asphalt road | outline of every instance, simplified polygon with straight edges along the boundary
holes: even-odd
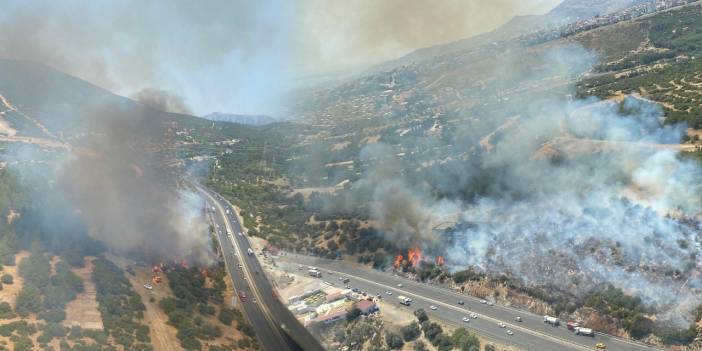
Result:
[[[201,188],[201,192],[206,196],[209,211],[213,216],[215,227],[224,256],[227,269],[233,281],[237,294],[241,288],[246,294],[247,298],[245,302],[239,301],[247,318],[253,326],[263,350],[278,351],[293,350],[320,351],[324,350],[308,331],[278,299],[274,288],[266,277],[255,254],[249,254],[250,244],[243,232],[233,207],[218,194],[207,189]]]
[[[527,312],[503,306],[490,306],[481,303],[479,299],[444,288],[410,280],[346,261],[332,260],[288,254],[277,259],[278,265],[291,272],[300,274],[299,265],[318,267],[323,275],[321,279],[340,286],[339,276],[351,278],[350,285],[374,295],[378,293],[386,300],[396,302],[398,294],[414,299],[410,307],[397,303],[397,308],[413,310],[423,308],[431,317],[451,325],[466,327],[491,340],[523,349],[537,351],[594,350],[596,342],[602,342],[607,346],[607,350],[622,351],[648,351],[660,349],[599,333],[594,337],[579,336],[566,329],[564,325],[553,327],[543,322],[543,317]],[[479,317],[467,323],[461,320],[471,313],[476,313]],[[499,321],[505,323],[505,329],[498,326]],[[463,300],[466,305],[458,305],[458,300]],[[522,322],[514,321],[517,316],[522,318]],[[515,333],[511,336],[506,333],[508,329]],[[430,310],[431,305],[437,306],[437,310]],[[387,291],[393,294],[388,296]]]

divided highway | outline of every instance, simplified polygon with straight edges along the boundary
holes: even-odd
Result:
[[[313,266],[319,268],[323,275],[322,279],[339,285],[338,276],[351,278],[350,285],[374,295],[379,293],[385,299],[394,304],[398,295],[410,297],[413,301],[409,307],[395,303],[396,308],[414,310],[423,308],[431,317],[451,325],[466,327],[491,340],[523,349],[537,351],[594,350],[596,342],[602,342],[607,346],[607,350],[620,351],[645,351],[660,350],[649,346],[604,334],[598,334],[594,337],[579,336],[562,326],[555,328],[543,322],[543,317],[527,312],[503,306],[488,306],[476,298],[440,287],[413,281],[362,266],[351,262],[288,254],[277,259],[280,266],[289,271],[299,273],[298,265]],[[471,313],[478,313],[478,318],[465,322],[461,320]],[[498,326],[500,322],[506,323],[505,329]],[[522,318],[522,322],[514,321],[517,316]],[[508,329],[515,333],[511,336],[506,333]],[[458,305],[459,300],[465,301],[465,305]],[[431,305],[436,306],[436,310],[429,309]]]
[[[245,302],[239,301],[243,312],[252,325],[263,350],[272,351],[298,350],[313,351],[323,351],[322,346],[292,314],[282,302],[277,298],[277,294],[264,273],[258,260],[254,254],[248,254],[251,247],[245,235],[240,235],[242,229],[233,207],[228,202],[215,192],[197,187],[205,198],[213,220],[228,272],[234,283],[236,293],[244,292],[247,298]]]

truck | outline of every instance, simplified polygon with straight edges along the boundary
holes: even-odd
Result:
[[[576,335],[588,336],[593,337],[595,336],[594,330],[590,328],[576,327],[574,330]]]
[[[558,318],[546,315],[545,315],[543,320],[545,324],[546,323],[550,324],[553,326],[559,326],[560,324],[560,322]]]
[[[250,248],[248,248],[247,251],[248,255],[253,255],[254,253],[254,251]]]
[[[321,272],[315,269],[310,269],[309,271],[308,269],[308,274],[313,277],[321,278],[322,276]]]
[[[399,301],[399,303],[406,306],[410,306],[412,300],[409,298],[402,295],[401,295],[397,297]]]

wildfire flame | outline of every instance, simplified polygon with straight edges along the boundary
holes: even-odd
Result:
[[[408,250],[408,260],[411,264],[413,267],[417,267],[419,263],[422,259],[422,253],[420,248],[416,247]]]
[[[401,265],[404,258],[402,254],[398,254],[394,259],[393,265],[395,268],[399,268]]]
[[[443,266],[445,264],[445,260],[444,260],[443,256],[437,256],[436,259],[436,265],[441,266]]]

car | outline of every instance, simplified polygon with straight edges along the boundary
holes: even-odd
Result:
[[[513,319],[517,322],[522,322],[522,318],[519,316],[518,316]]]
[[[352,291],[356,293],[358,293],[360,290],[357,288],[352,288]]]
[[[506,330],[508,331],[506,333],[511,336],[514,335],[514,332],[510,330]]]
[[[254,302],[252,303],[257,303],[257,301],[255,297],[252,301]]]
[[[458,305],[463,305],[466,303],[462,300],[460,300],[456,303],[458,303]]]
[[[489,301],[486,303],[488,306],[494,306],[494,303]]]
[[[462,320],[464,322],[469,322],[470,320],[470,318],[468,317],[463,317]]]
[[[485,300],[481,300],[480,302],[481,304],[485,304],[488,302]]]
[[[386,291],[385,294],[390,295],[392,295],[392,292],[390,291]]]
[[[404,286],[403,285],[402,283],[398,283],[397,286],[398,287],[400,288]]]
[[[600,349],[606,349],[606,345],[603,342],[599,342],[595,344],[595,348]]]
[[[431,305],[430,308],[432,310],[437,310],[437,307],[435,305]]]
[[[470,317],[474,319],[477,319],[478,317],[479,316],[475,313],[471,313],[473,314],[470,314]]]
[[[151,284],[147,283],[143,285],[144,288],[148,290],[152,290],[153,288],[153,286]]]
[[[498,325],[500,328],[505,328],[506,326],[503,322],[499,322]]]
[[[298,265],[298,270],[303,270],[303,266],[302,265]]]

